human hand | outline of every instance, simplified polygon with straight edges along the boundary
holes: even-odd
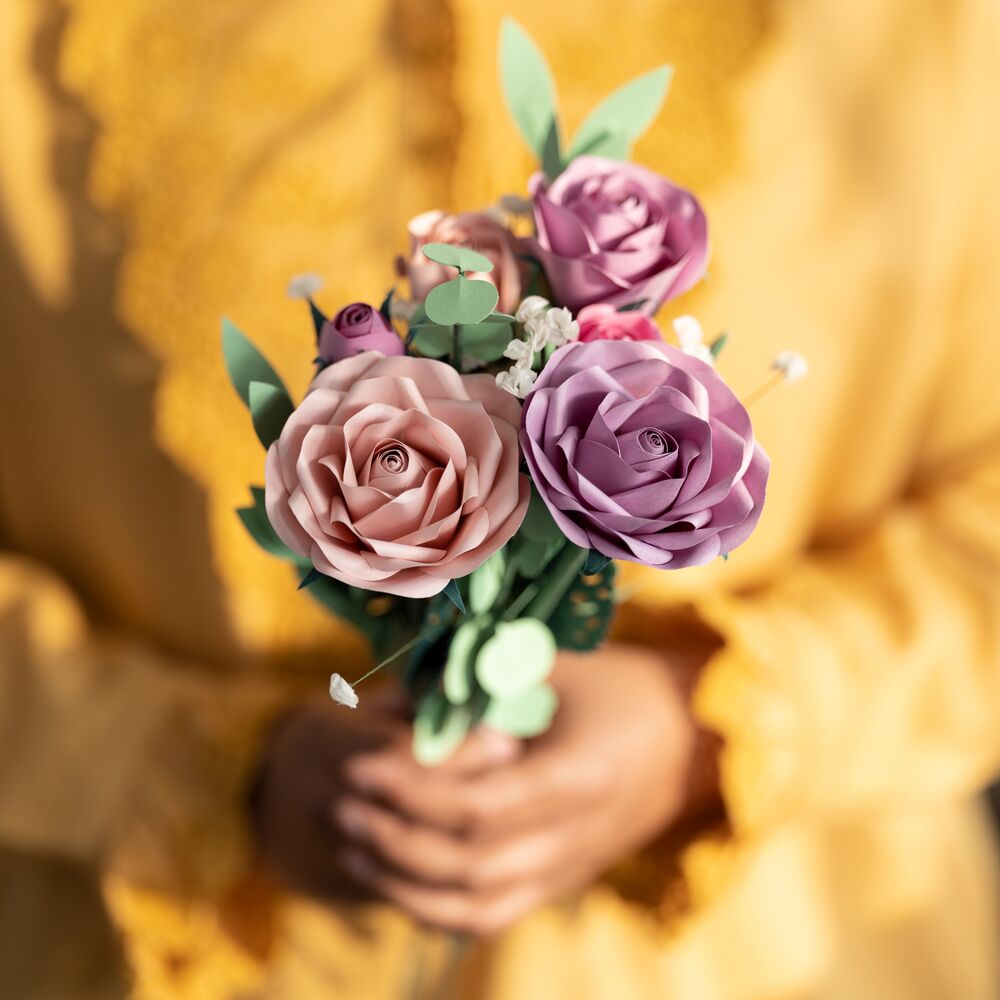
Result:
[[[392,754],[359,754],[345,766],[346,786],[330,807],[330,814],[347,843],[339,851],[340,865],[355,882],[425,922],[452,931],[480,934],[497,932],[538,906],[589,883],[626,855],[648,843],[685,814],[714,795],[714,741],[698,728],[688,709],[691,669],[673,669],[663,654],[612,644],[591,655],[560,654],[552,680],[560,695],[560,708],[551,730],[526,745],[524,754],[504,765],[483,770],[404,768]]]

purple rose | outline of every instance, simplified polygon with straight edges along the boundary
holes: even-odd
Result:
[[[611,557],[671,569],[703,564],[734,549],[749,537],[760,516],[769,469],[768,457],[755,441],[748,413],[713,368],[667,344],[650,341],[597,341],[570,345],[555,351],[524,402],[520,440],[529,469],[538,490],[560,528],[573,543]]]
[[[319,356],[327,363],[333,363],[369,350],[373,350],[387,356],[404,354],[404,345],[382,313],[369,305],[358,302],[344,307],[332,319],[324,323],[319,336]]]
[[[557,302],[574,312],[591,303],[604,302],[617,306],[644,300],[643,311],[651,315],[666,301],[688,291],[705,273],[708,254],[707,224],[703,210],[692,194],[644,167],[594,156],[580,156],[550,185],[543,173],[536,173],[528,184],[533,199],[537,238],[524,241],[529,251],[539,258]]]

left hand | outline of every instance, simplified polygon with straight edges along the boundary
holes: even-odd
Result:
[[[524,754],[492,769],[464,774],[405,766],[391,754],[374,753],[353,759],[345,774],[348,792],[330,807],[334,823],[349,841],[340,858],[341,868],[364,887],[428,924],[456,932],[487,934],[498,932],[532,909],[591,882],[626,855],[650,842],[714,793],[714,741],[699,729],[689,710],[690,665],[673,664],[664,653],[612,644],[590,655],[560,654],[552,679],[561,703],[551,730],[527,744]]]

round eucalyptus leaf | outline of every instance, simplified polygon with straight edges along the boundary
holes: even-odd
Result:
[[[494,635],[484,643],[476,659],[475,674],[482,688],[493,697],[503,699],[515,697],[540,684],[550,674],[556,654],[556,643],[551,631],[544,623],[536,619],[526,618],[498,624]]]
[[[493,269],[493,264],[487,257],[469,248],[445,243],[436,242],[424,245],[421,249],[425,257],[432,261],[464,271],[472,271],[480,273],[490,273]]]
[[[466,620],[456,630],[450,643],[443,673],[442,684],[445,696],[454,705],[462,705],[468,701],[472,693],[472,659],[476,645],[482,633],[480,625],[475,620]]]
[[[547,730],[558,706],[558,698],[553,688],[547,684],[542,684],[527,691],[514,698],[500,700],[496,699],[491,700],[484,713],[481,721],[485,724],[517,737],[528,738],[539,735]]]
[[[490,610],[500,593],[507,565],[507,555],[502,549],[492,555],[471,574],[469,580],[469,602],[471,611],[475,614],[483,614]]]
[[[433,692],[422,700],[417,709],[413,725],[413,739],[412,746],[415,759],[424,766],[434,766],[443,762],[456,750],[466,736],[472,720],[471,712],[464,706],[452,706],[440,692]]]
[[[466,278],[461,275],[432,289],[425,300],[425,310],[429,319],[434,323],[442,325],[469,324],[477,324],[490,315],[498,300],[498,292],[495,286],[486,281]]]

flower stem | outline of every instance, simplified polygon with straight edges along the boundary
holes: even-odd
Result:
[[[544,588],[540,588],[525,609],[525,616],[547,621],[563,598],[573,582],[583,569],[588,554],[586,550],[573,545],[567,545],[557,557],[552,565]]]

